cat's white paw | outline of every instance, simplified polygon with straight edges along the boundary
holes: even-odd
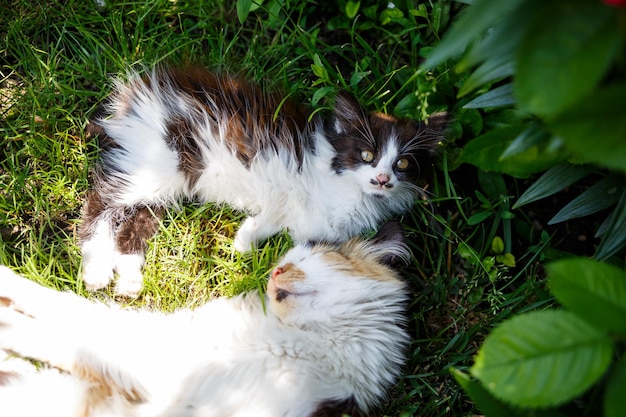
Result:
[[[144,254],[122,254],[116,253],[115,258],[115,269],[118,275],[117,282],[115,288],[115,292],[119,295],[136,298],[143,289],[143,281],[142,268],[145,262]]]
[[[275,222],[268,221],[268,215],[259,215],[247,217],[240,227],[236,234],[233,244],[234,249],[241,253],[246,253],[255,249],[260,242],[272,235],[276,234],[281,230],[281,226],[276,226]]]
[[[121,296],[129,297],[134,298],[138,297],[140,293],[143,289],[143,278],[140,272],[135,276],[124,275],[122,279],[118,279],[115,288],[115,293]]]
[[[258,230],[258,226],[257,221],[254,217],[248,217],[241,225],[235,236],[233,246],[235,250],[241,253],[247,253],[253,250],[256,246],[256,235]]]
[[[240,236],[240,233],[237,233],[234,240],[233,245],[234,248],[237,252],[242,253],[246,253],[251,252],[254,248],[254,242],[248,238],[244,237],[245,236]]]
[[[106,259],[92,259],[90,260],[83,258],[82,279],[85,284],[85,286],[88,290],[93,291],[101,289],[109,285],[113,278],[113,262]]]
[[[113,260],[115,244],[107,223],[101,222],[97,227],[95,233],[88,239],[82,242],[81,246],[82,258],[82,278],[88,290],[93,291],[101,289],[107,286],[113,278],[114,260]]]

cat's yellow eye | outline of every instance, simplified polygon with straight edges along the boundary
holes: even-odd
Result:
[[[363,150],[362,152],[361,150],[361,156],[362,160],[366,162],[370,162],[373,161],[374,157],[374,156],[373,152],[367,150]]]
[[[396,161],[396,167],[400,170],[404,170],[408,168],[410,163],[409,164],[409,160],[405,158],[401,158]]]

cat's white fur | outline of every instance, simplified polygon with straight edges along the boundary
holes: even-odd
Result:
[[[54,368],[35,372],[27,372],[0,389],[0,415],[7,417],[57,416],[62,417],[144,417],[243,417],[307,417],[325,402],[351,399],[364,413],[380,401],[399,374],[408,337],[403,328],[406,291],[403,284],[389,267],[380,264],[380,259],[387,254],[406,257],[406,249],[394,242],[368,243],[352,241],[340,247],[320,246],[298,246],[290,250],[271,276],[265,300],[256,292],[228,299],[216,299],[195,310],[184,309],[171,314],[123,309],[91,302],[72,293],[57,292],[20,277],[5,267],[0,267],[0,348],[41,361]],[[280,288],[289,290],[288,296],[278,297]]]

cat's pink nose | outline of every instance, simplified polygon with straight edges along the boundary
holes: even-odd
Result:
[[[271,276],[273,279],[277,277],[279,275],[283,273],[285,271],[280,267],[278,267],[274,269]]]
[[[389,175],[385,174],[379,174],[376,178],[379,184],[379,185],[383,186],[388,183],[389,183],[390,179]]]

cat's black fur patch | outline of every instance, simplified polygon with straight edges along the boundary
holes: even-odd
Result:
[[[198,144],[193,135],[192,126],[189,120],[183,117],[174,117],[166,124],[166,133],[165,138],[168,142],[169,147],[177,151],[179,159],[179,169],[184,172],[188,180],[192,186],[196,183],[200,176],[204,167],[201,158],[201,152]]]
[[[353,397],[340,400],[328,400],[320,404],[315,412],[309,417],[341,417],[345,415],[352,417],[366,417],[362,410],[356,405],[356,402]]]
[[[213,121],[225,119],[230,120],[227,131],[232,140],[229,141],[241,162],[248,167],[252,159],[260,152],[284,150],[293,154],[301,166],[305,149],[312,149],[311,133],[315,127],[315,121],[308,122],[310,111],[304,106],[289,100],[283,101],[283,96],[277,93],[267,93],[258,85],[226,75],[211,73],[199,68],[187,68],[183,70],[169,68],[158,73],[163,81],[191,96],[198,107],[198,114],[212,116]],[[184,122],[190,125],[201,125],[203,120],[192,120]],[[181,115],[181,117],[194,117],[194,115]]]
[[[132,208],[130,213],[127,214],[119,226],[115,236],[116,240],[116,246],[122,254],[132,254],[143,253],[147,248],[147,240],[157,232],[159,225],[159,219],[161,216],[161,208],[154,206],[151,207],[143,206],[142,207]]]

